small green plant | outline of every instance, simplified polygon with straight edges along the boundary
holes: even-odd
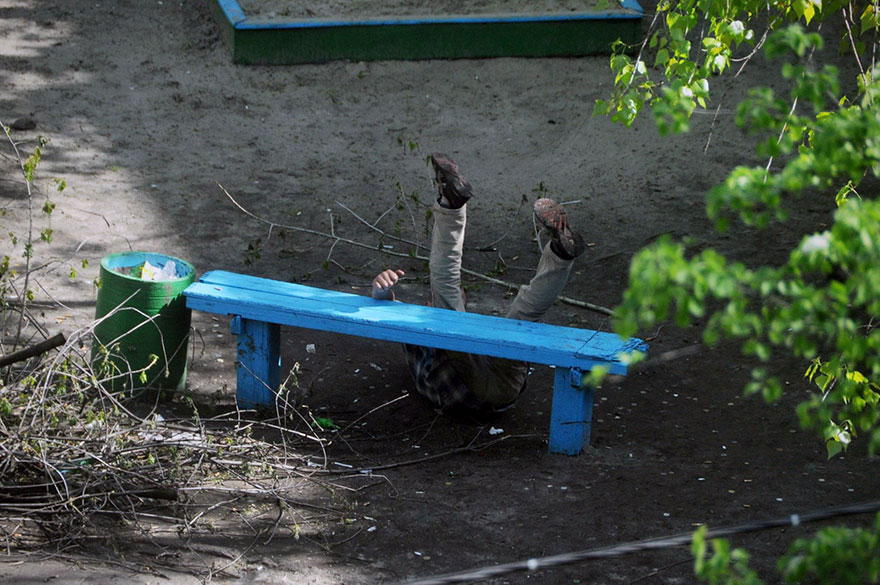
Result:
[[[880,584],[880,514],[878,514],[872,527],[866,528],[828,527],[822,529],[812,538],[798,539],[790,548],[786,556],[780,560],[778,567],[785,577],[787,583],[858,584]]]
[[[25,322],[24,317],[27,311],[27,306],[35,297],[32,281],[32,267],[38,244],[52,244],[54,237],[54,231],[50,222],[57,205],[37,187],[36,183],[38,166],[43,158],[49,140],[42,136],[37,137],[36,144],[31,152],[25,156],[20,147],[22,143],[16,142],[7,126],[2,125],[11,153],[6,159],[17,162],[24,179],[27,198],[27,220],[23,232],[17,231],[20,227],[7,231],[11,252],[0,256],[0,327],[5,328],[9,326],[12,301],[17,302],[18,322],[14,334],[9,335],[17,340],[21,339]],[[67,187],[65,179],[56,178],[52,180],[56,193],[62,193]],[[0,216],[7,216],[9,211],[4,207],[0,207]],[[71,267],[70,274],[73,279],[76,275],[76,270]],[[37,196],[42,196],[43,200],[41,206],[37,201]],[[88,261],[83,260],[84,267]],[[39,213],[35,210],[39,205]],[[23,266],[19,260],[23,258]]]
[[[810,538],[801,538],[792,543],[787,553],[777,562],[777,568],[785,582],[790,584],[811,583],[824,585],[855,584],[864,585],[880,583],[880,513],[872,526],[867,528],[827,527],[823,528]],[[706,540],[707,528],[703,525],[694,533],[691,550],[695,560],[694,568],[696,576],[703,582],[713,585],[761,585],[765,582],[749,567],[749,554],[741,548],[732,548],[726,539]]]
[[[324,430],[337,430],[341,428],[338,424],[335,423],[331,417],[314,417],[314,423],[317,428]]]
[[[543,181],[540,181],[536,187],[532,188],[532,192],[536,194],[538,199],[543,198],[549,197],[551,193],[550,189],[547,187]]]
[[[405,139],[402,135],[398,135],[396,139],[398,144],[406,149],[410,152],[420,151],[419,143],[410,139]]]
[[[706,537],[707,530],[706,526],[702,526],[693,534],[692,553],[695,559],[694,572],[701,581],[714,585],[762,585],[762,581],[756,576],[758,575],[748,567],[749,555],[744,549],[731,549],[728,541],[723,539],[715,539],[707,542]],[[711,555],[709,550],[711,545]]]
[[[263,242],[261,238],[255,238],[248,243],[244,258],[244,264],[247,266],[253,266],[262,256],[263,246]]]

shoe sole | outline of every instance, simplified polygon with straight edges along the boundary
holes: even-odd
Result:
[[[553,240],[558,241],[567,254],[573,257],[578,256],[583,251],[579,245],[579,237],[570,230],[568,224],[567,213],[560,204],[548,198],[539,198],[534,205],[535,217],[541,225],[549,231]]]
[[[433,153],[430,158],[435,174],[435,178],[440,188],[441,193],[452,206],[460,207],[466,203],[472,196],[472,189],[469,183],[458,172],[458,165],[448,156],[441,153]]]
[[[534,205],[534,211],[536,218],[542,226],[550,231],[555,239],[561,234],[565,236],[568,229],[567,214],[560,204],[548,198],[539,198]],[[570,231],[567,235],[570,235]]]

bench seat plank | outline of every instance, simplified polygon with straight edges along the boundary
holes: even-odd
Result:
[[[614,334],[510,319],[473,313],[458,312],[411,304],[374,300],[369,297],[222,271],[211,271],[185,290],[189,308],[220,314],[238,315],[253,320],[473,353],[557,366],[574,367],[587,370],[598,364],[608,365],[612,374],[626,374],[626,366],[617,358],[620,353],[644,348],[640,340],[625,340]]]

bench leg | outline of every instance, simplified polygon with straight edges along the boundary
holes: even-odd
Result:
[[[592,386],[582,386],[582,372],[576,368],[556,367],[555,372],[555,379],[552,405],[549,447],[550,452],[577,456],[585,445],[589,444],[594,394]]]
[[[247,409],[262,405],[271,406],[275,404],[275,395],[280,384],[280,325],[252,320],[235,316],[231,323],[231,331],[238,336],[237,361],[237,400],[240,407]]]

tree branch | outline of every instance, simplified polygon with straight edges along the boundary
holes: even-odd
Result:
[[[221,184],[217,183],[219,187],[236,208],[249,217],[272,228],[276,227],[288,230],[309,234],[328,239],[334,240],[333,246],[340,242],[364,249],[376,251],[376,246],[367,244],[339,236],[335,233],[328,233],[303,227],[276,223],[259,216],[242,206]],[[558,299],[562,303],[609,315],[613,314],[611,309],[598,305],[566,297],[561,295]],[[502,280],[462,267],[461,272],[487,282],[511,289],[518,289],[520,285]],[[397,257],[417,260],[428,262],[430,258],[416,253],[411,254],[399,252],[383,248],[382,253]],[[370,228],[384,236],[388,236],[385,232],[374,226]]]

